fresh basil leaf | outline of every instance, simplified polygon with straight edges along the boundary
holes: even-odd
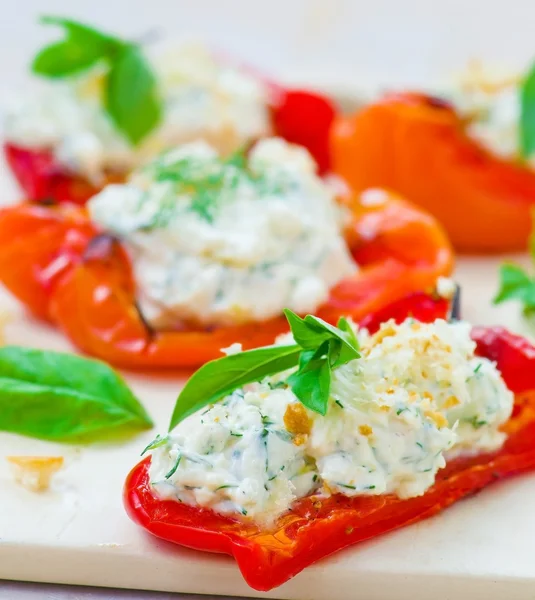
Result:
[[[348,360],[359,358],[358,343],[353,332],[349,333],[333,326],[319,318],[312,315],[308,315],[303,319],[288,309],[284,309],[284,313],[288,320],[295,341],[305,349],[313,349],[317,348],[324,342],[330,339],[335,339],[342,343],[346,350],[345,355],[349,357]],[[350,327],[348,322],[345,320],[344,326]]]
[[[162,115],[161,102],[155,78],[150,67],[139,48],[135,44],[124,45],[119,55],[112,65],[108,74],[105,95],[106,109],[116,125],[133,144],[137,144],[159,124]]]
[[[497,294],[493,300],[493,304],[499,304],[506,301],[513,300],[519,300],[522,302],[530,304],[535,291],[535,281],[531,279],[521,267],[517,265],[506,263],[501,266],[500,271],[500,288]]]
[[[231,355],[206,363],[189,379],[178,398],[172,415],[169,430],[171,430],[184,419],[206,406],[213,404],[245,384],[259,381],[267,376],[282,372],[297,365],[302,349],[297,345],[282,345],[265,347]]]
[[[324,356],[326,348],[322,348],[316,352],[311,351],[303,352],[298,371],[294,373],[288,378],[288,382],[297,398],[308,408],[323,415],[326,414],[330,392],[331,378],[331,370],[328,358]]]
[[[54,43],[46,47],[37,54],[32,64],[32,69],[34,73],[48,77],[59,78],[78,73],[87,69],[102,60],[112,58],[123,45],[122,41],[80,23],[57,17],[44,17],[40,20],[46,24],[58,25],[65,28],[66,38],[60,42]]]
[[[145,410],[120,376],[104,363],[68,354],[11,346],[0,348],[0,430],[48,440],[67,441],[82,436],[86,439],[91,439],[111,430],[126,426],[147,428],[153,425]]]
[[[520,147],[521,155],[526,159],[535,153],[535,63],[524,80],[521,87],[520,94]]]
[[[96,49],[89,46],[85,46],[66,40],[48,46],[38,53],[32,64],[32,69],[34,73],[54,78],[55,77],[60,78],[85,70],[99,61],[102,57],[100,49]]]

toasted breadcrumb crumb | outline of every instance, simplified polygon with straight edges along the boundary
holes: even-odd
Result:
[[[54,474],[62,468],[64,464],[64,456],[7,456],[6,458],[12,467],[14,474],[15,480],[24,487],[34,492],[42,492],[47,490],[50,486],[51,480]]]

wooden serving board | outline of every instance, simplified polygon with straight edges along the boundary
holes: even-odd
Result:
[[[121,498],[122,483],[130,468],[138,461],[140,450],[160,431],[164,431],[178,390],[184,380],[183,375],[126,374],[128,380],[155,420],[157,428],[125,442],[81,447],[42,442],[14,435],[0,434],[0,579],[78,584],[168,591],[307,600],[345,600],[351,596],[369,600],[445,600],[469,597],[473,600],[526,600],[535,598],[535,474],[499,484],[473,498],[464,501],[435,518],[340,553],[313,566],[282,587],[267,594],[256,594],[244,583],[232,559],[178,548],[149,536],[135,526],[124,513]],[[459,260],[457,278],[463,287],[462,301],[464,317],[478,324],[499,323],[526,334],[528,325],[522,322],[514,306],[495,308],[489,302],[496,288],[499,259],[467,258]],[[4,457],[19,454],[63,455],[67,464],[55,479],[51,491],[37,495],[16,484]],[[57,331],[30,319],[4,292],[0,296],[0,310],[11,317],[4,333],[9,343],[65,350],[72,349]]]

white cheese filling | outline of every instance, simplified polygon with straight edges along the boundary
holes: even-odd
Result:
[[[267,527],[290,507],[293,501],[306,495],[339,493],[347,496],[389,494],[404,498],[422,495],[434,482],[437,471],[444,466],[448,457],[494,451],[500,448],[506,438],[499,428],[512,415],[513,397],[493,362],[474,356],[475,344],[470,338],[470,325],[463,322],[449,324],[442,320],[426,325],[408,320],[400,326],[387,322],[375,336],[359,332],[363,357],[338,368],[334,373],[328,410],[325,417],[304,408],[283,381],[284,374],[236,391],[218,404],[208,407],[179,424],[160,447],[153,451],[149,477],[155,493],[162,498],[205,507],[228,516],[244,515]]]
[[[520,93],[521,77],[507,72],[484,70],[479,63],[474,63],[459,77],[454,88],[443,94],[453,103],[468,122],[467,129],[468,134],[482,144],[492,152],[506,159],[517,159],[520,155],[520,116],[521,112]],[[528,161],[535,168],[535,157]]]
[[[172,329],[184,324],[223,325],[265,320],[280,315],[285,307],[300,313],[314,312],[328,297],[330,289],[341,280],[355,273],[357,268],[349,253],[341,231],[343,215],[329,187],[316,175],[314,162],[305,150],[275,137],[257,143],[248,158],[224,160],[206,142],[194,142],[164,155],[147,168],[133,176],[127,185],[109,185],[89,202],[90,217],[102,228],[119,236],[130,254],[138,290],[138,305],[145,319],[156,329]]]
[[[163,123],[138,147],[134,148],[114,125],[103,108],[102,99],[104,72],[98,68],[80,76],[57,82],[45,82],[40,90],[8,103],[4,123],[4,133],[8,142],[23,147],[52,150],[58,162],[70,171],[83,175],[98,184],[107,171],[129,171],[164,149],[199,138],[205,139],[223,151],[228,152],[251,140],[268,134],[270,130],[266,88],[258,79],[218,59],[203,46],[190,44],[182,46],[153,63],[164,105]]]

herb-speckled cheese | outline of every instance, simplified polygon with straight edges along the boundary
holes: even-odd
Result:
[[[106,170],[123,172],[131,169],[162,150],[201,137],[224,151],[232,150],[250,140],[266,135],[270,130],[267,103],[267,91],[261,82],[245,72],[217,60],[207,48],[196,44],[187,44],[162,57],[153,63],[164,104],[163,122],[160,127],[137,148],[133,148],[126,139],[115,127],[103,108],[101,99],[105,73],[97,68],[88,73],[62,81],[46,82],[37,93],[14,99],[7,107],[4,129],[8,142],[25,147],[51,149],[59,162],[69,170],[82,174],[98,184]]]
[[[312,312],[328,298],[329,290],[342,279],[357,271],[341,232],[341,214],[331,191],[315,173],[314,163],[306,151],[276,138],[260,141],[243,163],[220,159],[214,149],[204,142],[191,143],[163,156],[125,185],[111,185],[89,202],[89,209],[93,220],[103,228],[119,236],[130,253],[138,289],[138,304],[145,318],[157,329],[169,329],[185,322],[207,325],[224,325],[263,320],[280,315],[285,307],[300,313]]]
[[[520,91],[521,77],[510,73],[496,70],[483,69],[479,63],[473,63],[458,79],[455,88],[445,94],[455,105],[467,121],[467,133],[493,152],[505,158],[512,159],[518,158],[520,145]],[[532,166],[535,167],[535,160],[531,160]]]
[[[284,374],[236,391],[222,401],[188,418],[174,429],[162,446],[153,451],[150,477],[154,491],[161,497],[210,508],[225,515],[244,515],[266,526],[288,509],[294,500],[309,494],[327,495],[340,492],[346,496],[392,494],[405,498],[421,495],[434,483],[436,472],[443,467],[448,457],[497,450],[506,437],[498,428],[511,416],[513,397],[492,361],[474,356],[475,345],[470,338],[470,326],[465,322],[422,324],[408,320],[404,324],[385,323],[374,336],[359,332],[363,357],[338,368],[334,373],[328,410],[325,417],[304,408],[284,382]]]

